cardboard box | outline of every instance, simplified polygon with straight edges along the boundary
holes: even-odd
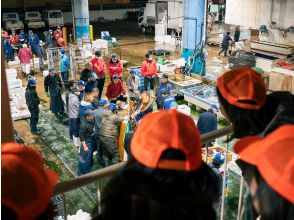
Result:
[[[225,154],[225,150],[227,150],[223,147],[219,146],[210,146],[212,147],[208,147],[208,152],[207,163],[211,163],[213,160],[215,154],[212,153],[214,152],[216,153],[221,152]],[[233,157],[233,152],[229,151],[228,150],[227,157],[228,162],[231,161],[232,161]],[[205,163],[206,157],[205,148],[202,148],[202,159]]]

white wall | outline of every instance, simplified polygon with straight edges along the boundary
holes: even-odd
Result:
[[[238,25],[257,28],[261,25],[266,25],[269,30],[268,36],[260,36],[260,40],[269,41],[278,43],[283,44],[294,44],[294,33],[287,33],[286,37],[283,36],[281,31],[277,29],[270,29],[271,22],[276,22],[276,26],[280,28],[287,28],[294,25],[294,0],[274,0],[272,18],[271,15],[271,8],[272,0],[226,0],[226,13],[225,22],[228,24]]]
[[[238,25],[249,27],[253,27],[258,26],[259,22],[260,6],[260,1],[262,0],[227,0],[226,3],[226,10],[225,23],[229,24]]]
[[[104,17],[104,19],[110,21],[125,19],[128,17],[127,14],[128,9],[121,9],[117,10],[113,10],[93,11],[89,11],[89,14],[90,22],[94,22],[98,20],[100,17]],[[71,24],[72,22],[72,13],[70,12],[64,12],[64,20],[65,24]]]
[[[227,24],[231,24],[244,26],[251,27],[258,27],[261,25],[266,25],[268,26],[271,22],[271,16],[270,16],[272,0],[226,0],[226,14],[225,21]],[[272,19],[272,21],[276,21],[278,27],[287,28],[291,26],[294,25],[294,0],[274,0]]]

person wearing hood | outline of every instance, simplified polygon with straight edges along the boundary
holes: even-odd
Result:
[[[86,93],[90,93],[92,92],[93,88],[97,88],[97,83],[96,78],[97,80],[97,76],[93,71],[90,75],[89,79],[86,83],[85,87],[85,91]]]
[[[23,31],[25,30],[20,30],[19,39],[20,44],[23,45],[24,43],[27,44],[28,42],[28,35]]]
[[[117,108],[116,104],[112,103],[110,103],[108,109],[108,110],[103,111],[102,119],[101,123],[100,132],[101,148],[102,146],[103,158],[104,166],[108,166],[112,164],[118,163],[120,161],[120,157],[117,144],[117,139],[119,135],[119,128],[122,122],[123,122],[123,118],[119,117],[117,114]]]
[[[78,88],[76,87],[72,87],[69,94],[68,112],[69,118],[69,128],[70,140],[71,138],[74,142],[75,147],[79,147],[80,146],[79,139],[79,130],[80,118],[79,109],[80,105],[79,98],[80,92]]]
[[[156,94],[156,99],[157,109],[159,110],[164,108],[164,103],[165,99],[169,94],[170,96],[170,92],[173,88],[172,84],[168,82],[168,76],[165,72],[162,76],[160,85],[158,86]]]
[[[46,36],[46,39],[47,49],[53,48],[53,32],[50,28]]]
[[[68,81],[69,77],[70,66],[70,62],[68,57],[65,53],[65,51],[62,47],[62,49],[60,49],[60,53],[59,66],[61,74],[62,80],[64,82]]]
[[[127,100],[125,87],[123,85],[122,81],[120,80],[118,75],[113,75],[113,76],[112,80],[107,87],[106,96],[111,103],[115,103],[119,100],[123,102],[121,103],[125,103]]]
[[[105,80],[106,66],[103,58],[100,51],[96,51],[95,53],[95,57],[91,59],[91,63],[93,68],[94,73],[97,75],[97,81],[99,92],[99,99],[101,99],[101,96],[103,91]]]
[[[84,83],[88,82],[89,78],[90,78],[90,74],[92,73],[91,63],[87,62],[85,65],[85,67],[81,72],[80,76],[80,80],[84,81]]]
[[[82,101],[81,101],[79,110],[81,121],[85,120],[84,119],[83,115],[86,110],[91,109],[89,110],[94,110],[94,106],[93,108],[92,103],[93,98],[92,94],[88,93],[87,92],[84,96]]]
[[[134,100],[140,96],[140,80],[138,76],[136,74],[135,70],[131,69],[129,73],[130,73],[129,77],[128,77],[126,82],[128,91],[128,94],[130,98],[130,100],[134,101]]]
[[[31,116],[30,121],[31,132],[34,134],[41,134],[40,128],[39,130],[37,127],[37,125],[39,117],[39,108],[40,100],[37,94],[36,89],[36,85],[37,81],[36,80],[31,78],[31,79],[28,80],[28,83],[25,94],[26,103],[30,112]]]
[[[9,36],[6,36],[6,37],[3,44],[4,44],[4,52],[5,58],[7,62],[12,61],[14,60],[13,49],[10,42]]]
[[[64,113],[64,108],[63,101],[61,95],[62,85],[61,80],[59,76],[55,71],[54,68],[50,68],[49,70],[49,74],[45,77],[44,84],[45,90],[47,97],[50,97],[50,108],[51,112],[57,116],[59,115],[57,114],[63,115]]]
[[[87,109],[83,114],[83,119],[81,122],[80,130],[79,130],[81,145],[80,149],[80,153],[78,161],[78,176],[83,175],[89,173],[92,167],[93,159],[94,136],[94,114],[92,110],[91,109]]]
[[[122,82],[122,76],[123,66],[122,64],[118,59],[116,54],[112,54],[111,57],[110,61],[108,62],[109,74],[110,78],[112,79],[114,75],[118,75],[119,78]]]
[[[27,46],[27,44],[23,44],[22,47],[23,48],[20,48],[18,53],[18,57],[20,61],[22,72],[26,77],[28,77],[30,73],[30,65],[32,57],[32,52]]]
[[[144,78],[144,91],[147,91],[148,89],[149,83],[150,85],[150,89],[152,92],[153,94],[155,79],[155,77],[157,73],[157,67],[156,63],[150,55],[148,52],[145,57],[146,57],[146,60],[142,63],[141,68],[141,73]]]

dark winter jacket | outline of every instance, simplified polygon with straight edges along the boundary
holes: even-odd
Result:
[[[89,137],[94,135],[94,122],[90,122],[84,119],[81,124],[80,127],[79,133],[80,137],[80,141],[82,142],[83,141],[87,141],[87,140]]]
[[[92,110],[94,110],[94,108],[91,103],[86,102],[82,100],[81,103],[79,110],[80,117],[83,122],[84,118],[84,112],[89,109]]]
[[[85,92],[87,93],[91,93],[93,89],[93,88],[97,88],[97,81],[88,81],[85,86]]]
[[[221,47],[224,49],[228,49],[229,45],[229,41],[232,41],[231,37],[228,35],[226,33],[222,41]]]
[[[197,122],[197,126],[201,134],[207,133],[213,131],[217,129],[217,117],[210,108],[209,110],[201,114]]]
[[[265,114],[269,115],[271,119],[270,121],[264,130],[261,134],[261,136],[266,136],[277,128],[283,125],[288,124],[294,124],[294,95],[288,92],[278,91],[279,92],[274,92],[268,95],[267,97],[267,101],[264,108]]]
[[[117,138],[119,134],[119,127],[122,122],[123,122],[123,118],[120,117],[116,114],[109,110],[105,110],[103,113],[100,130],[100,135],[106,137],[113,138]]]
[[[86,68],[82,70],[81,73],[80,80],[82,80],[86,83],[88,80],[89,77],[90,79],[90,75],[92,71],[93,70],[89,70]]]
[[[95,132],[96,134],[100,134],[101,123],[104,110],[103,108],[100,108],[96,109],[93,111],[95,119],[94,125],[95,123]]]
[[[30,108],[34,108],[39,106],[40,102],[39,98],[36,92],[36,88],[34,87],[30,87],[29,85],[27,89],[26,87],[25,97],[27,106]]]
[[[95,108],[93,109],[98,109],[99,107],[99,98],[97,97],[93,97],[92,106]]]

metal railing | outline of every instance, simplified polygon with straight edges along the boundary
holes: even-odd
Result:
[[[121,171],[124,166],[125,166],[126,162],[121,162],[102,169],[100,169],[92,172],[75,178],[70,180],[66,181],[60,183],[55,186],[54,196],[62,194],[64,199],[65,204],[65,198],[64,193],[71,191],[89,184],[96,183],[97,189],[98,213],[101,213],[101,192],[99,182],[104,179],[112,176],[116,174]],[[227,136],[225,151],[224,174],[222,189],[221,209],[220,218],[222,220],[224,219],[224,205],[225,199],[224,192],[225,194],[226,176],[228,171],[227,166],[228,160],[227,162],[228,145],[229,135],[233,132],[232,125],[203,135],[201,137],[203,143],[208,143],[220,137]],[[242,198],[243,192],[243,185],[244,181],[241,176],[239,199],[238,204],[237,219],[240,219]],[[208,145],[206,144],[206,161],[207,163],[208,151]],[[66,220],[66,210],[64,210],[65,218]]]

